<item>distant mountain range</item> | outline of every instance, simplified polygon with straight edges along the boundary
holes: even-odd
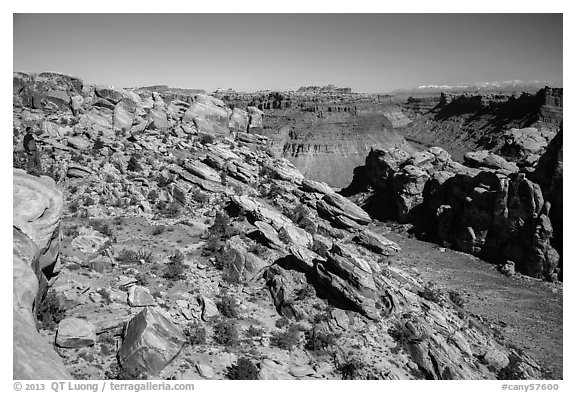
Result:
[[[517,80],[510,80],[508,81],[477,82],[469,84],[447,85],[426,85],[405,89],[398,89],[390,92],[396,94],[421,94],[428,93],[451,92],[486,92],[490,91],[507,92],[530,91],[536,91],[546,86],[553,87],[563,87],[561,82],[540,81],[538,80],[529,81]]]

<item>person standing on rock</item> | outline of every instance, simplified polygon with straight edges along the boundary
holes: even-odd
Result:
[[[27,173],[35,175],[39,175],[41,172],[41,168],[40,155],[35,137],[32,131],[32,127],[28,126],[26,129],[26,133],[24,137],[23,142],[24,149],[27,155]]]

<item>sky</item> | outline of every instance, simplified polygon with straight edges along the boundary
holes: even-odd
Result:
[[[163,84],[176,87],[205,89],[210,92],[218,88],[252,91],[263,89],[290,90],[301,86],[334,84],[358,92],[375,93],[432,84],[438,85],[510,80],[536,80],[563,83],[562,44],[563,14],[13,14],[13,70],[28,72],[55,71],[80,77],[87,83],[130,87]]]

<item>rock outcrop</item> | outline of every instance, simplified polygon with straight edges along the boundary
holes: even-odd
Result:
[[[405,222],[412,222],[430,239],[494,262],[504,264],[509,260],[515,262],[517,271],[534,277],[554,279],[558,276],[559,255],[551,242],[554,231],[550,218],[550,198],[545,199],[539,185],[528,179],[524,173],[518,173],[518,167],[495,154],[487,152],[469,153],[464,157],[468,167],[454,162],[446,151],[435,146],[427,151],[411,155],[401,150],[372,150],[367,158],[365,166],[361,168],[357,180],[346,192],[352,193],[372,186],[383,205],[393,203],[396,207],[393,218]],[[374,214],[378,214],[379,205],[367,206]]]
[[[62,360],[53,349],[37,331],[35,314],[46,291],[48,279],[58,259],[60,236],[60,218],[64,207],[62,193],[57,189],[53,180],[46,177],[37,178],[26,174],[21,170],[15,169],[13,173],[13,243],[13,374],[14,379],[70,379]]]

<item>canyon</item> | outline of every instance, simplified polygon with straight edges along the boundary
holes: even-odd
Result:
[[[419,95],[361,94],[333,86],[302,88],[296,91],[244,93],[222,90],[210,95],[200,91],[159,86],[128,88],[89,84],[76,77],[55,73],[13,73],[13,210],[14,244],[13,261],[14,379],[436,379],[562,379],[562,196],[563,160],[562,89],[548,88],[518,95],[438,94]],[[21,137],[30,126],[41,149],[42,167],[36,172],[27,168]]]

